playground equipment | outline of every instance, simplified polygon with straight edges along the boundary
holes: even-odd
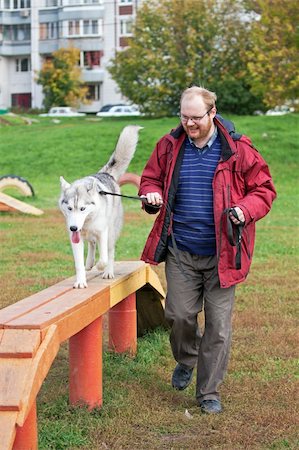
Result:
[[[157,275],[149,265],[139,261],[116,262],[114,280],[104,280],[96,270],[88,273],[88,289],[73,289],[74,277],[60,282],[5,308],[0,310],[0,450],[37,450],[37,428],[36,397],[62,342],[69,340],[69,399],[71,404],[87,405],[89,410],[102,405],[102,317],[108,311],[109,319],[109,350],[119,353],[126,352],[134,356],[137,349],[137,323],[140,317],[143,324],[145,315],[150,322],[151,313],[147,314],[146,302],[151,304],[151,311],[156,311],[155,320],[151,327],[166,326],[163,311],[164,292]]]
[[[29,214],[38,215],[42,215],[43,211],[22,201],[18,200],[11,196],[3,193],[2,191],[9,188],[14,188],[18,190],[21,194],[27,197],[30,196],[34,196],[34,192],[33,188],[29,182],[25,179],[21,177],[14,175],[5,175],[0,178],[0,211],[18,211]]]

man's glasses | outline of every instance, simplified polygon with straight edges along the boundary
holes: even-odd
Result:
[[[190,120],[195,123],[197,124],[198,123],[207,115],[208,115],[213,108],[213,105],[205,114],[201,116],[197,116],[189,117],[182,114],[179,115],[180,119],[182,123],[186,123]]]

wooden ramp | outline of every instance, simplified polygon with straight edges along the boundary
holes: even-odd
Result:
[[[16,211],[28,214],[36,215],[38,216],[43,214],[44,212],[41,210],[37,208],[26,203],[16,199],[2,192],[0,192],[0,211],[8,212],[12,211]]]
[[[165,326],[163,311],[164,292],[158,277],[148,264],[139,261],[115,262],[115,279],[105,281],[97,271],[88,272],[88,289],[73,289],[74,277],[62,281],[5,308],[0,310],[0,450],[21,449],[37,449],[37,441],[33,434],[37,433],[36,418],[36,397],[58,351],[61,343],[70,339],[70,346],[76,353],[83,333],[108,311],[118,314],[120,320],[113,332],[114,336],[119,335],[122,346],[127,336],[121,328],[129,315],[136,323],[136,308],[134,314],[131,301],[129,309],[124,307],[126,299],[136,299],[139,334],[144,334],[147,329],[152,329],[157,326]],[[93,361],[101,358],[101,347],[92,356]],[[95,385],[102,384],[100,373]],[[137,323],[132,332],[137,336]],[[28,428],[34,429],[32,438]],[[84,352],[80,352],[79,357],[84,358]],[[70,355],[70,361],[74,360],[74,355]],[[76,378],[77,369],[72,371]],[[30,427],[27,426],[30,417]],[[128,346],[132,345],[130,340]]]

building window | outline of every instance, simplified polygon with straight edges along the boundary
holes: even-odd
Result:
[[[102,21],[101,19],[99,20],[74,20],[66,22],[66,24],[67,24],[65,29],[66,37],[77,36],[102,36]]]
[[[68,34],[69,36],[80,35],[80,21],[78,20],[68,21]]]
[[[101,51],[87,51],[83,52],[83,63],[84,67],[87,67],[100,66],[101,57],[103,56],[103,52]]]
[[[103,0],[64,0],[63,2],[63,6],[67,6],[84,5],[91,5],[96,4],[98,5],[103,3]]]
[[[60,0],[46,0],[45,3],[45,7],[54,7],[59,6],[58,1]]]
[[[84,20],[83,23],[83,34],[86,35],[99,35],[99,21],[97,20]]]
[[[30,59],[28,58],[18,58],[14,61],[16,61],[16,72],[29,72],[30,70]]]
[[[4,9],[13,9],[11,10],[17,9],[21,9],[30,8],[31,6],[31,0],[4,0],[3,3]]]
[[[121,19],[120,22],[120,35],[123,36],[131,36],[132,34],[132,28],[133,22],[132,18],[129,18],[125,19]]]
[[[52,39],[56,39],[58,36],[58,23],[56,22],[50,22],[46,23],[41,23],[40,26],[40,38],[41,40]]]
[[[86,96],[88,100],[93,101],[99,101],[100,99],[100,84],[95,84],[93,85],[87,85],[88,91]]]
[[[26,24],[22,25],[10,25],[4,26],[4,37],[3,39],[7,41],[29,41],[31,36],[30,25],[31,24]]]

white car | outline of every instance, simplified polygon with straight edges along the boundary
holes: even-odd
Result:
[[[290,108],[289,106],[283,105],[281,106],[277,106],[273,109],[268,110],[266,113],[266,115],[271,116],[278,116],[288,114],[294,112],[294,108]]]
[[[137,107],[133,106],[125,105],[116,105],[111,107],[108,111],[99,111],[96,115],[96,116],[101,117],[113,117],[132,116],[140,116],[141,114]]]
[[[87,115],[84,113],[80,113],[71,107],[67,107],[63,106],[65,107],[54,107],[50,108],[49,113],[39,114],[39,116],[44,117],[78,117]]]

